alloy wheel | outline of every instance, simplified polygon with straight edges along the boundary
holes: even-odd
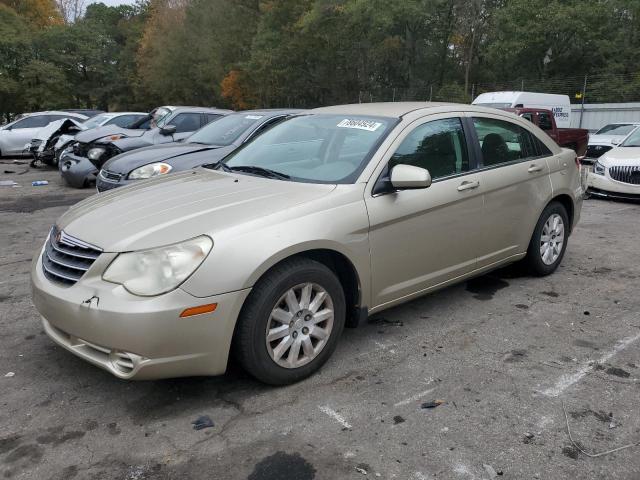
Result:
[[[556,213],[554,213],[548,218],[543,227],[540,239],[540,253],[543,263],[547,265],[551,265],[555,263],[562,252],[565,236],[565,232],[564,223],[562,217]]]
[[[272,310],[266,327],[266,344],[269,355],[279,366],[290,369],[300,367],[312,361],[322,350],[330,338],[334,322],[334,310],[332,298],[324,288],[314,283],[304,283],[295,286],[286,291],[280,298]]]

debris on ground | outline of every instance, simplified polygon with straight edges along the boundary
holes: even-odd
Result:
[[[524,435],[525,439],[524,438],[523,443],[528,444],[532,442],[534,438],[534,434],[530,432],[526,432]]]
[[[200,430],[202,429],[214,427],[214,423],[212,420],[209,416],[204,415],[199,417],[195,420],[191,422],[194,430]]]
[[[32,182],[32,186],[44,186],[49,184],[50,183],[46,180],[37,180],[39,181],[34,181]]]
[[[11,170],[4,170],[3,173],[7,174],[11,174],[16,173],[15,171]]]
[[[393,326],[404,326],[403,322],[399,320],[391,320],[384,318],[373,318],[369,323],[376,325]]]
[[[366,475],[368,474],[367,470],[363,468],[360,466],[356,466],[355,469],[357,472],[363,474],[361,475]]]
[[[10,186],[12,187],[18,185],[15,181],[11,180],[1,180],[0,182],[0,186]]]
[[[432,409],[437,407],[445,403],[443,400],[432,400],[434,401],[430,401],[422,403],[421,406],[422,409]]]
[[[15,372],[9,372],[5,374],[4,377],[11,378],[9,377],[13,377],[15,376]]]
[[[405,422],[405,420],[402,416],[398,415],[397,415],[393,417],[394,424],[399,424]]]
[[[489,474],[489,478],[492,479],[502,476],[502,470],[495,471],[497,470],[490,465],[485,464],[487,463],[483,463],[482,466],[484,467],[485,473],[486,471],[488,476]]]

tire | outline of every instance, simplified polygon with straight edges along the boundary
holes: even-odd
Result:
[[[306,378],[319,369],[328,359],[334,351],[345,324],[345,296],[340,282],[331,269],[320,263],[306,258],[292,258],[275,267],[259,280],[246,300],[239,317],[234,338],[233,351],[242,366],[250,375],[265,383],[275,385],[291,384]],[[271,329],[273,340],[267,344],[267,329]],[[309,301],[303,301],[303,291],[306,287]],[[287,295],[293,292],[294,299]],[[295,344],[299,353],[294,353]],[[334,316],[330,320],[330,310]]]
[[[554,272],[561,262],[566,250],[570,225],[567,212],[564,206],[560,202],[553,201],[546,206],[537,223],[529,245],[525,259],[525,263],[530,273],[536,276],[545,276]],[[557,239],[560,237],[560,232],[562,232],[562,242],[559,248]],[[547,247],[544,251],[543,240],[548,240],[545,242]]]

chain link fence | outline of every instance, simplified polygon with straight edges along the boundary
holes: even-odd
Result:
[[[496,91],[525,91],[568,95],[572,103],[577,104],[584,103],[615,103],[640,102],[640,73],[620,74],[611,73],[546,79],[523,78],[500,82],[480,83],[474,83],[467,86],[466,90],[464,84],[452,83],[443,86],[433,85],[425,85],[414,88],[404,88],[384,87],[360,91],[357,98],[351,101],[362,103],[390,101],[439,101],[465,103],[469,103],[477,96],[482,93]]]

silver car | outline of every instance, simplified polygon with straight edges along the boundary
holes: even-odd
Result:
[[[255,377],[270,384],[287,384],[307,377],[329,359],[345,326],[356,326],[374,313],[513,262],[523,261],[534,275],[550,275],[561,263],[571,231],[580,217],[582,193],[575,152],[560,148],[536,126],[507,112],[465,105],[426,103],[385,103],[337,106],[312,110],[281,122],[217,163],[93,196],[71,208],[57,221],[32,266],[33,302],[42,315],[45,332],[62,347],[123,379],[223,374],[231,354]]]
[[[45,111],[43,112],[36,112],[27,114],[12,122],[0,127],[0,156],[30,156],[29,144],[40,130],[55,121],[70,118],[82,122],[90,117],[82,114],[63,111]]]

